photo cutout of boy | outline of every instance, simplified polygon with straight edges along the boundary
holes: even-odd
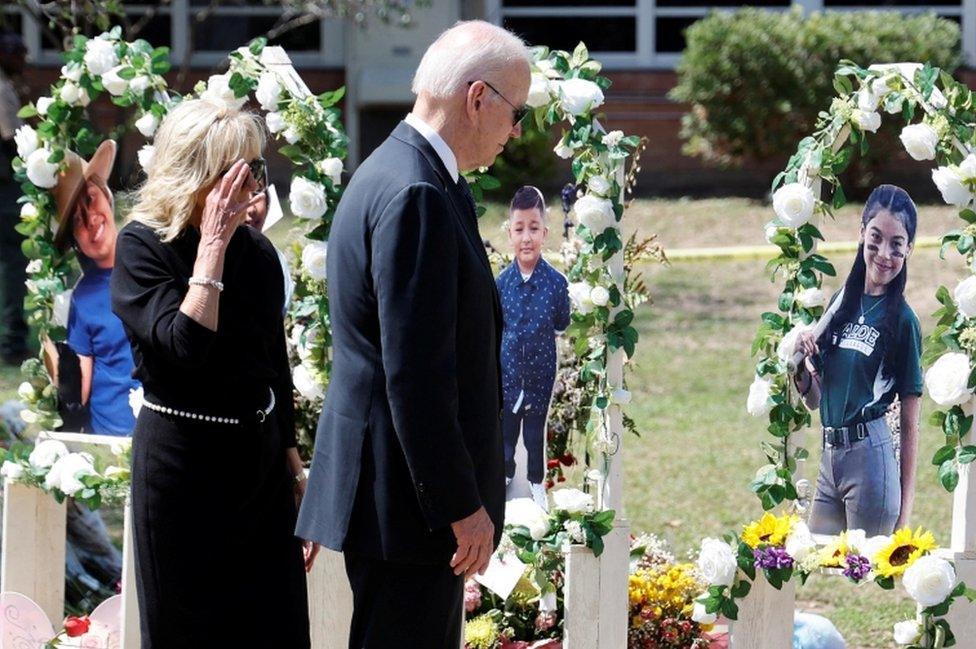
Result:
[[[542,251],[548,232],[546,221],[547,210],[542,192],[531,185],[518,189],[510,204],[507,230],[514,261],[498,275],[497,284],[502,305],[504,322],[501,355],[504,408],[502,422],[506,468],[507,499],[531,496],[536,503],[548,511],[545,483],[546,461],[546,422],[557,369],[556,339],[570,324],[570,303],[567,279],[542,258]],[[520,436],[523,448],[517,448]]]

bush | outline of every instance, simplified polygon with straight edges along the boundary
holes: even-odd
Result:
[[[539,130],[530,114],[523,122],[523,136],[510,141],[492,167],[490,173],[500,181],[502,187],[485,193],[489,198],[508,205],[518,187],[525,185],[534,185],[545,191],[552,188],[556,178],[558,159],[553,152],[555,142],[550,133]]]
[[[804,15],[798,10],[777,13],[759,9],[744,9],[730,13],[714,13],[687,28],[687,47],[678,68],[678,84],[670,94],[671,99],[690,104],[690,112],[683,117],[681,135],[685,141],[684,152],[716,164],[737,165],[746,160],[789,156],[798,141],[813,129],[818,112],[827,109],[836,92],[832,86],[836,66],[841,59],[849,59],[863,66],[878,63],[911,61],[928,62],[951,73],[960,63],[960,30],[958,24],[931,14],[915,15],[873,11],[846,13],[827,12]]]

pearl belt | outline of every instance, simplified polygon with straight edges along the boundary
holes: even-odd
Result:
[[[232,417],[226,417],[196,413],[177,409],[153,403],[143,398],[143,405],[151,410],[164,414],[195,420],[230,425],[239,425],[243,422],[240,418]],[[273,391],[269,387],[270,399],[269,405],[264,409],[257,410],[255,414],[255,418],[258,423],[264,422],[274,409],[275,405],[275,396]]]

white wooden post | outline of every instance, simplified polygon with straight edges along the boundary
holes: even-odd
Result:
[[[348,645],[350,626],[352,615],[352,593],[346,574],[342,555],[326,548],[322,548],[308,577],[309,616],[311,629],[311,649],[345,649]]]
[[[960,480],[953,497],[953,510],[951,546],[946,558],[954,562],[958,580],[965,582],[970,587],[976,587],[976,472],[971,470],[972,464],[960,465]],[[958,598],[946,617],[950,624],[960,649],[976,649],[976,606],[964,598]]]
[[[138,602],[135,577],[135,547],[133,538],[131,501],[127,497],[124,508],[123,555],[123,569],[121,583],[122,604],[121,613],[121,649],[139,649],[141,645],[141,637]]]
[[[603,649],[600,640],[599,615],[602,608],[601,599],[601,560],[595,557],[591,550],[583,546],[574,545],[567,548],[565,553],[566,565],[566,578],[564,588],[564,649]]]
[[[2,563],[0,567],[0,591],[12,591],[25,595],[37,603],[57,628],[64,616],[64,600],[66,508],[64,503],[59,504],[48,494],[38,489],[6,479],[4,485]]]
[[[795,599],[795,582],[791,581],[783,585],[781,590],[774,589],[759,571],[749,594],[739,605],[738,619],[730,624],[730,636],[729,649],[760,649],[787,648],[792,646]]]

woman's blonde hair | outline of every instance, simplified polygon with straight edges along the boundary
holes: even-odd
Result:
[[[145,182],[139,189],[130,219],[151,227],[164,242],[172,241],[189,225],[199,190],[212,185],[239,159],[251,160],[261,154],[266,137],[266,131],[260,118],[252,113],[218,105],[207,100],[195,99],[182,102],[163,119],[154,141],[155,154]]]

